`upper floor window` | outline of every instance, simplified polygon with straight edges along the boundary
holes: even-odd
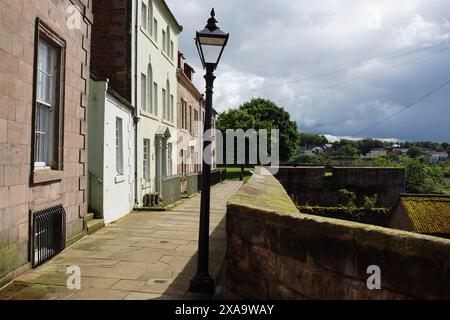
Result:
[[[163,52],[166,52],[167,49],[166,48],[167,45],[166,40],[167,42],[166,35],[166,31],[164,30],[162,30],[162,40],[161,38],[162,44],[162,48]]]
[[[172,94],[171,96],[170,84],[168,79],[166,82],[166,88],[164,89],[165,88],[162,89],[163,109],[163,117],[164,119],[169,121],[173,121],[173,102],[174,98]]]
[[[166,119],[167,118],[166,107],[167,102],[166,97],[166,89],[164,88],[162,88],[162,92],[161,96],[162,100],[162,105],[163,119]]]
[[[141,4],[141,27],[148,31],[148,11],[147,6],[143,1]]]
[[[154,109],[153,92],[153,75],[152,68],[151,64],[148,65],[147,76],[147,111],[151,113],[154,113]]]
[[[153,36],[152,30],[153,32],[153,6],[151,1],[149,1],[148,6],[148,17],[147,26],[147,30],[151,36],[152,34]]]
[[[167,41],[165,53],[168,55],[170,54],[170,45],[171,41],[170,38],[171,38],[170,34],[170,30],[169,26],[167,26],[166,31],[166,37],[167,37],[166,41]]]
[[[184,129],[185,129],[185,102],[182,98],[181,100],[181,128]]]
[[[173,61],[174,57],[174,44],[172,40],[170,43],[170,57]]]
[[[157,42],[158,40],[158,22],[156,18],[154,18],[153,25],[153,36],[155,41]]]
[[[62,149],[63,129],[63,118],[64,102],[63,98],[64,82],[64,58],[65,42],[38,20],[38,33],[36,45],[37,59],[36,72],[36,96],[34,114],[34,143],[33,147],[34,169],[45,168],[61,170],[63,157]]]
[[[196,110],[194,110],[194,123],[195,127],[194,134],[197,135],[198,135],[199,128],[198,123],[198,111]]]
[[[174,96],[172,95],[170,95],[170,121],[173,122],[174,120]]]
[[[192,107],[190,104],[189,109],[189,130],[191,134],[192,132]]]
[[[148,108],[148,104],[147,87],[147,77],[143,72],[141,75],[141,109],[146,112],[149,112]]]
[[[158,86],[156,82],[154,82],[153,85],[153,111],[155,115],[158,115]]]

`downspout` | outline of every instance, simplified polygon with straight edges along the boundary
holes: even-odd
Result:
[[[137,85],[138,81],[137,77],[138,71],[138,25],[139,7],[135,1],[131,1],[131,8],[135,2],[135,21],[134,25],[135,37],[135,48],[134,71],[134,113],[135,135],[135,166],[134,170],[135,170],[134,174],[135,178],[135,205],[139,207],[138,188],[138,125],[139,121],[137,99]]]

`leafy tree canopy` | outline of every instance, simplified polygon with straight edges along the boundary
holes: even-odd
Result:
[[[270,140],[271,129],[278,129],[280,136],[280,161],[288,161],[295,156],[299,139],[296,123],[290,119],[290,115],[281,107],[279,107],[272,101],[260,98],[255,98],[243,104],[237,109],[230,109],[218,115],[217,120],[217,128],[223,132],[229,129],[241,129],[245,131],[249,129],[253,129],[257,130],[264,129],[268,130]]]

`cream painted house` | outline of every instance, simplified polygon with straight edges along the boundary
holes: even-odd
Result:
[[[140,8],[139,21],[137,36],[137,76],[139,80],[137,84],[137,96],[138,116],[140,120],[138,124],[137,147],[137,183],[138,205],[142,205],[147,194],[162,192],[162,178],[177,175],[176,153],[177,135],[176,119],[177,83],[176,72],[177,68],[178,36],[182,30],[165,3],[159,0],[142,0]]]
[[[156,193],[167,204],[177,200],[180,183],[176,164],[177,122],[176,106],[177,96],[177,80],[176,75],[177,65],[178,37],[182,29],[164,0],[144,0],[128,1],[113,0],[106,2],[94,2],[93,9],[96,19],[93,29],[92,71],[95,76],[109,79],[109,85],[134,106],[137,123],[135,131],[135,177],[134,181],[135,207],[148,206]]]

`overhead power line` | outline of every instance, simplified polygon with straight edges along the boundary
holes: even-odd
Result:
[[[362,63],[357,64],[342,68],[319,74],[310,76],[303,78],[295,79],[290,81],[278,83],[253,89],[238,91],[233,94],[223,95],[218,98],[224,98],[228,96],[250,92],[256,92],[260,90],[273,88],[290,84],[302,82],[332,75],[344,72],[361,68],[369,65],[394,59],[406,56],[431,49],[450,43],[450,39],[445,41],[432,45],[417,49],[398,54],[393,55],[382,58],[375,58],[368,62]]]
[[[394,113],[379,121],[365,129],[360,131],[359,132],[355,134],[355,136],[359,136],[364,133],[376,127],[386,121],[409,109],[410,108],[424,100],[438,91],[450,84],[450,81],[448,81],[430,91],[415,101],[398,111]]]
[[[446,47],[446,48],[414,59],[408,60],[404,62],[397,64],[391,65],[387,67],[377,71],[361,76],[342,81],[329,86],[323,87],[316,90],[313,90],[294,97],[294,99],[297,99],[326,90],[332,89],[341,86],[355,81],[364,79],[390,70],[401,67],[408,64],[427,58],[431,56],[445,52],[450,50],[450,47]],[[277,99],[276,102],[279,103],[293,98],[287,98],[285,99]]]

